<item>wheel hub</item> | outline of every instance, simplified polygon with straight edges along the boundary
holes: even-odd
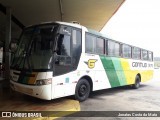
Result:
[[[79,90],[79,94],[80,96],[84,96],[86,94],[87,90],[86,84],[85,86],[84,84],[82,85],[81,86]]]

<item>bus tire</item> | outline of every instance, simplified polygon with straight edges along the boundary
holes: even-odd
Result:
[[[76,86],[75,95],[75,99],[81,102],[86,100],[89,96],[90,92],[90,86],[89,82],[85,79],[80,79],[77,84]]]
[[[132,86],[133,89],[138,89],[140,86],[140,77],[137,75],[135,79],[135,82]]]

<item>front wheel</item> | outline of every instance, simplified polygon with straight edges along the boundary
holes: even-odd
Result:
[[[138,89],[140,86],[140,77],[137,75],[135,79],[135,82],[132,87],[135,89]]]
[[[80,79],[76,86],[75,95],[75,99],[76,99],[81,102],[86,100],[88,97],[90,93],[90,86],[89,82],[85,79],[81,79],[81,81]]]

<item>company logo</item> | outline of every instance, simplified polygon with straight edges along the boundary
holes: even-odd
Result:
[[[42,114],[40,112],[36,112],[32,111],[34,112],[30,111],[32,112],[1,112],[2,114],[0,117],[24,117],[22,118],[27,117],[42,117]]]
[[[2,117],[11,117],[11,112],[2,112]]]
[[[88,65],[88,68],[93,69],[95,66],[95,62],[98,60],[94,59],[89,59],[88,62],[84,62]]]
[[[132,62],[132,67],[147,68],[145,67],[153,68],[153,64],[148,63],[147,65],[147,63],[139,62]]]

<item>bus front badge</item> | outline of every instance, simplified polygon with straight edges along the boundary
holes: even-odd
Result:
[[[98,60],[94,59],[89,59],[88,62],[84,61],[84,64],[85,62],[88,66],[88,68],[93,69],[95,66],[95,62]]]

